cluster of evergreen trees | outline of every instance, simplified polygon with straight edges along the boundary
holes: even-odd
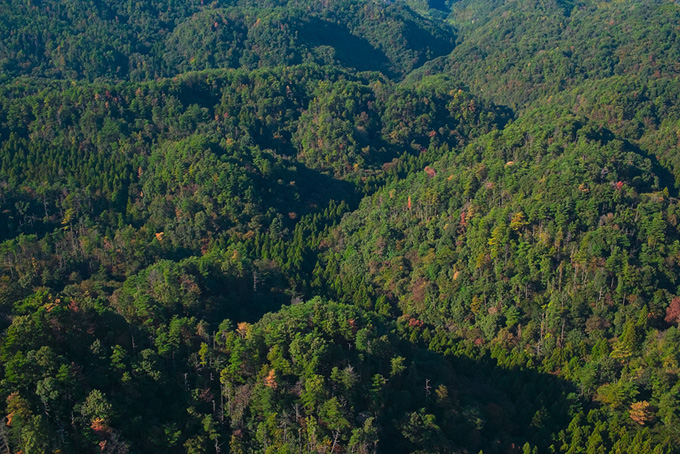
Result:
[[[680,235],[677,184],[680,179],[679,5],[666,1],[522,1],[516,0],[291,2],[256,0],[225,2],[67,2],[11,0],[0,12],[0,274],[0,452],[372,453],[376,452],[525,453],[676,453],[680,440]]]

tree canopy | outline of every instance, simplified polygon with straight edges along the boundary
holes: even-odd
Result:
[[[0,277],[0,451],[28,453],[452,453],[677,453],[680,445],[680,202],[679,4],[671,1],[365,0],[282,0],[94,2],[7,0],[0,8]]]

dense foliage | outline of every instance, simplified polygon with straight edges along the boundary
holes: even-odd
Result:
[[[673,1],[365,0],[243,0],[207,2],[6,1],[0,13],[0,297],[0,452],[375,453],[676,453],[680,444],[680,98],[678,41],[680,6]]]

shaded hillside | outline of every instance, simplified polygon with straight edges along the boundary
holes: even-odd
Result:
[[[401,4],[389,5],[379,1],[368,0],[359,2],[333,2],[326,5],[316,2],[298,2],[273,6],[267,2],[217,2],[204,6],[202,2],[137,2],[129,5],[115,2],[73,3],[46,1],[33,4],[11,1],[4,6],[0,29],[4,29],[0,43],[0,66],[5,76],[15,77],[21,75],[65,79],[83,79],[144,80],[177,75],[189,70],[217,68],[255,68],[308,63],[337,64],[361,70],[380,70],[390,75],[400,76],[431,59],[448,53],[453,49],[455,40],[454,30],[446,24],[425,19]]]

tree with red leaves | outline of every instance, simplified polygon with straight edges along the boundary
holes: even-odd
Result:
[[[671,302],[666,311],[666,315],[665,320],[668,323],[673,324],[677,324],[680,328],[680,297],[676,296]]]

